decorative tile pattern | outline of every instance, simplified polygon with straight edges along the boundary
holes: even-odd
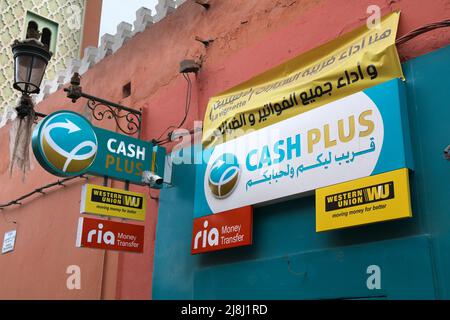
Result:
[[[82,19],[85,2],[84,0],[0,0],[0,60],[0,114],[8,106],[13,105],[19,95],[12,87],[14,70],[13,59],[10,46],[15,39],[20,39],[24,38],[25,30],[25,21],[27,9],[28,10],[55,22],[59,24],[57,47],[47,69],[45,79],[52,79],[56,77],[57,71],[66,69],[69,65],[71,59],[79,57],[79,52],[81,43],[82,29],[73,27],[74,14],[82,15],[74,19]]]

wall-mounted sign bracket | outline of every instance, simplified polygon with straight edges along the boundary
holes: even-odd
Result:
[[[67,97],[71,99],[74,104],[78,99],[82,97],[88,100],[86,105],[92,112],[93,117],[98,121],[102,121],[105,117],[109,119],[114,119],[119,130],[123,133],[129,135],[133,135],[137,133],[139,138],[141,133],[142,113],[140,110],[135,110],[131,108],[96,97],[82,92],[82,87],[80,86],[81,78],[78,73],[74,73],[71,79],[70,86],[63,91],[67,92]],[[119,121],[125,118],[126,124],[121,121]]]

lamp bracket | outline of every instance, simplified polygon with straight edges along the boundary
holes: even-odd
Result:
[[[141,110],[137,110],[111,102],[107,100],[84,93],[81,86],[81,76],[75,72],[71,79],[70,87],[63,89],[67,93],[67,97],[71,99],[74,104],[80,97],[87,99],[86,107],[91,110],[93,117],[100,122],[106,118],[111,120],[112,118],[116,123],[117,127],[123,134],[132,135],[138,133],[139,138],[141,133],[142,114]],[[125,124],[121,121],[123,118],[126,122]]]

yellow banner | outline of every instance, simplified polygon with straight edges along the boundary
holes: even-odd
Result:
[[[146,199],[144,195],[140,193],[94,185],[87,184],[82,187],[82,191],[80,209],[80,213],[85,213],[106,216],[143,221],[145,220],[146,206]]]
[[[316,190],[316,232],[324,231],[371,223],[401,218],[412,217],[409,182],[408,175],[408,170],[406,168],[347,182]]]
[[[394,12],[382,18],[381,27],[377,29],[369,29],[365,26],[361,27],[251,79],[221,94],[210,99],[205,116],[202,142],[204,147],[210,147],[224,142],[291,117],[397,77],[404,78],[395,44],[400,12]]]

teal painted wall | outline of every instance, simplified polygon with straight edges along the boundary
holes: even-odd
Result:
[[[449,101],[450,46],[407,62],[403,66],[407,82],[407,105],[415,170],[410,176],[412,202],[414,215],[413,219],[393,221],[317,234],[315,230],[315,200],[312,196],[254,209],[254,230],[252,246],[191,256],[190,252],[193,212],[195,167],[191,165],[174,166],[173,188],[163,189],[160,195],[153,278],[153,299],[347,299],[370,298],[395,299],[450,299],[450,210],[450,161],[444,160],[443,151],[450,142],[450,112]],[[368,290],[366,282],[368,277],[367,268],[371,265],[378,265],[381,269],[381,290]]]

